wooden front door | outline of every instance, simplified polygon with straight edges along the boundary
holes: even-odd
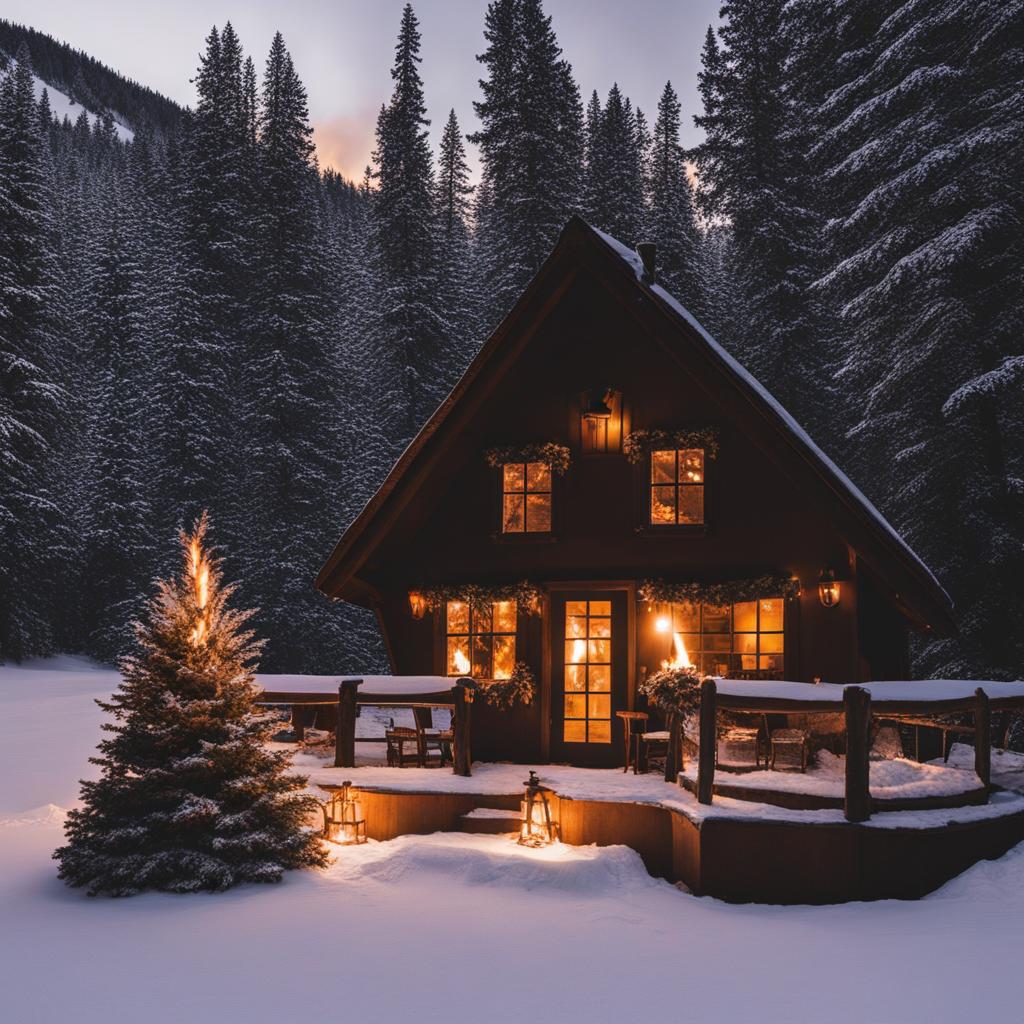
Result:
[[[553,593],[551,601],[551,678],[552,682],[551,759],[584,766],[615,766],[623,763],[623,744],[621,724],[614,712],[626,709],[628,652],[628,599],[626,591],[589,591],[581,590]]]

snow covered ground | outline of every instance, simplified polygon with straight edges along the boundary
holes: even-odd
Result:
[[[1018,1005],[1019,948],[1024,936],[1024,847],[972,869],[923,901],[808,907],[733,906],[693,897],[647,875],[635,853],[623,847],[525,850],[498,836],[435,835],[341,850],[329,870],[291,874],[283,884],[205,896],[147,895],[119,901],[89,899],[58,882],[49,853],[60,841],[63,810],[73,803],[102,719],[91,698],[109,694],[117,677],[71,658],[20,668],[0,667],[0,982],[5,1022],[252,1022],[347,1021],[504,1022],[534,1016],[561,1022],[630,1020],[641,998],[645,1018],[669,1021],[944,1022],[976,1018],[1013,1019]]]

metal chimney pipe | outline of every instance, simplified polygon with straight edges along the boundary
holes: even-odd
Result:
[[[657,247],[655,243],[651,242],[641,242],[635,247],[641,259],[643,266],[643,271],[642,280],[649,285],[655,284],[657,279],[656,275],[657,263]]]

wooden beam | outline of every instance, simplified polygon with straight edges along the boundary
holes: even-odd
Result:
[[[988,789],[991,784],[991,712],[990,701],[984,690],[980,687],[976,690],[975,729],[975,770],[982,784]]]
[[[298,704],[293,704],[291,708],[291,722],[292,730],[297,742],[302,742],[304,738],[305,727],[304,723],[305,715],[305,710],[303,706]]]
[[[848,821],[859,822],[867,820],[871,814],[871,802],[869,782],[869,736],[871,716],[871,697],[868,691],[860,687],[849,686],[845,689],[843,702],[845,715],[846,733],[845,795],[844,806],[845,816]]]
[[[666,725],[669,736],[665,764],[665,782],[677,784],[680,767],[681,733],[681,716],[672,711],[666,714]]]
[[[358,687],[363,683],[361,679],[344,680],[339,686],[338,695],[338,706],[335,742],[335,767],[354,767],[355,724],[356,720]]]
[[[714,678],[705,678],[701,684],[699,720],[699,748],[697,790],[698,801],[703,804],[712,804],[717,741],[717,710],[716,706],[717,688]]]
[[[471,745],[471,711],[474,689],[460,681],[451,691],[454,706],[452,726],[453,742],[453,774],[467,777],[471,775],[472,754]]]

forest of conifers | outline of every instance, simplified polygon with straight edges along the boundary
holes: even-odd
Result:
[[[626,243],[657,242],[661,281],[781,400],[928,562],[956,602],[960,635],[915,646],[918,675],[1016,679],[1024,673],[1024,317],[1022,313],[1022,2],[1008,0],[731,0],[704,39],[678,39],[679,48],[702,48],[699,110],[685,111],[668,83],[656,110],[642,112],[609,80],[607,93],[583,98],[540,0],[492,0],[485,15],[475,124],[459,125],[453,112],[430,111],[446,123],[440,150],[432,153],[426,131],[430,85],[419,76],[420,32],[412,6],[404,9],[393,60],[393,92],[381,108],[372,165],[358,184],[316,166],[305,89],[280,34],[259,69],[229,24],[211,30],[195,77],[196,105],[180,115],[152,92],[133,115],[117,75],[94,78],[92,94],[136,130],[133,142],[119,142],[111,115],[59,122],[33,93],[31,50],[5,25],[6,70],[0,89],[0,661],[78,650],[109,661],[127,646],[142,602],[178,554],[173,535],[206,507],[240,603],[260,607],[253,626],[268,642],[261,667],[268,671],[344,672],[381,668],[382,653],[371,619],[317,595],[310,582],[335,541],[525,285],[574,211]],[[44,46],[47,81],[72,91],[56,51]],[[705,141],[684,152],[679,127],[694,116]],[[465,145],[478,146],[483,176],[471,187]]]

